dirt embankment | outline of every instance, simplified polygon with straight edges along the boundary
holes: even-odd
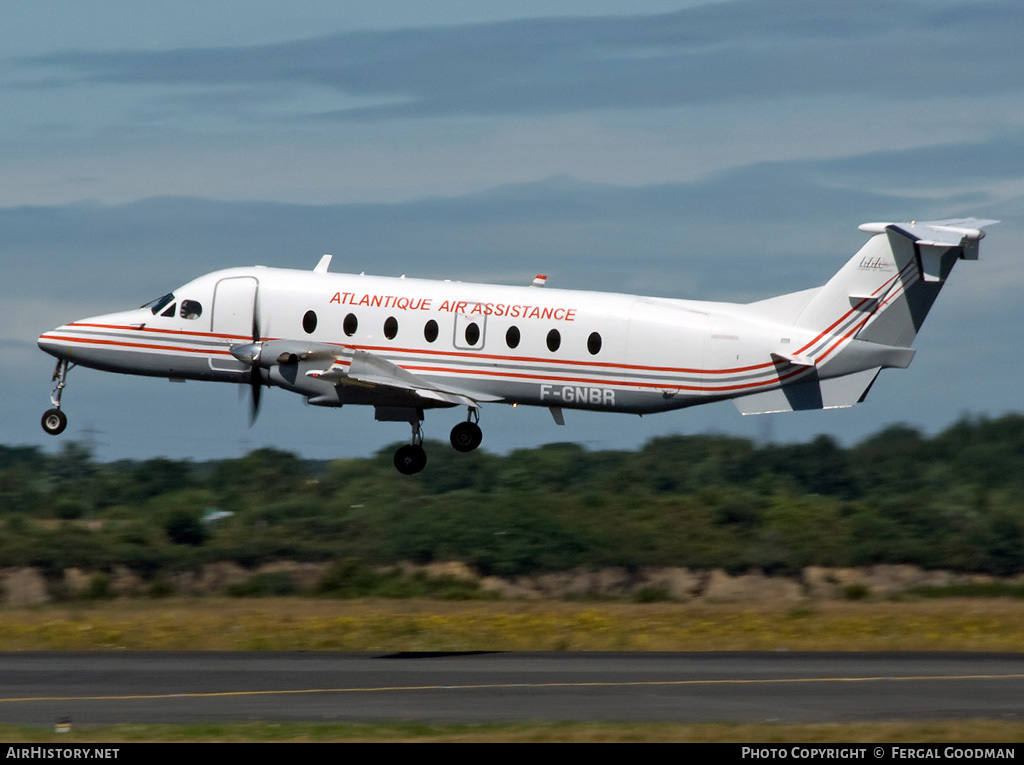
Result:
[[[482,576],[461,562],[450,562],[418,566],[406,563],[397,567],[404,575],[456,579],[475,583],[483,590],[507,598],[525,599],[624,598],[689,602],[797,602],[805,600],[846,600],[891,595],[922,587],[945,587],[957,585],[1003,583],[1024,586],[1024,575],[1003,579],[977,574],[960,574],[944,570],[927,571],[910,565],[883,565],[860,568],[807,567],[797,576],[769,576],[758,570],[732,575],[720,569],[696,570],[685,568],[610,568],[593,571],[575,570],[509,578]],[[133,597],[153,594],[153,586],[125,567],[116,567],[110,572],[90,572],[68,568],[58,580],[47,579],[37,568],[0,569],[0,595],[5,604],[19,606],[49,602],[66,597]],[[208,564],[198,570],[179,573],[161,582],[165,594],[222,595],[256,577],[272,575],[285,578],[296,594],[312,592],[330,565],[283,561],[251,570],[226,562]]]

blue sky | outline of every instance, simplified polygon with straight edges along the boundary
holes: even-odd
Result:
[[[2,442],[57,446],[37,425],[48,403],[50,360],[34,346],[41,331],[76,318],[135,306],[209,270],[252,263],[312,268],[322,252],[334,253],[333,270],[515,283],[546,272],[552,286],[719,300],[752,300],[821,284],[862,244],[864,221],[976,216],[1002,219],[983,244],[981,262],[960,264],[915,345],[920,351],[909,370],[885,372],[864,405],[847,411],[742,418],[729,403],[644,418],[570,413],[558,429],[545,411],[484,407],[485,448],[503,450],[571,439],[593,448],[633,447],[664,433],[721,432],[790,441],[826,432],[848,443],[899,420],[932,433],[965,414],[994,416],[1019,409],[1016,381],[1024,370],[1017,343],[1024,165],[1024,17],[1015,2],[721,2],[525,2],[329,2],[5,3],[0,64],[4,117],[0,124],[0,340],[4,381]],[[231,457],[265,444],[320,458],[363,455],[406,436],[406,425],[372,423],[372,410],[317,410],[280,391],[268,391],[259,422],[249,429],[245,403],[230,386],[137,379],[74,369],[64,400],[71,424],[63,439],[89,439],[100,457]],[[427,437],[445,439],[456,413],[428,416]]]

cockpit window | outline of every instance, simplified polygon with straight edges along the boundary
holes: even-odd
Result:
[[[175,297],[173,293],[168,293],[159,298],[143,305],[142,308],[150,308],[153,314],[157,314],[170,303],[174,300]]]
[[[190,300],[182,300],[181,305],[180,314],[182,318],[191,320],[198,319],[202,314],[202,306],[198,301]]]
[[[176,304],[172,303],[168,308],[161,313],[161,316],[166,317],[173,317],[175,314]]]

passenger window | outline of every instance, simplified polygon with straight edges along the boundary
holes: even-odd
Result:
[[[316,314],[314,311],[310,310],[303,315],[302,324],[304,330],[307,334],[311,334],[315,331],[318,322]]]
[[[547,335],[546,342],[548,348],[552,353],[559,349],[561,340],[559,331],[556,329],[551,329]]]
[[[356,333],[358,326],[358,319],[354,314],[350,313],[346,315],[346,316],[343,322],[343,330],[346,335],[350,337]]]
[[[396,337],[398,329],[398,321],[393,317],[388,317],[384,324],[384,334],[386,338],[390,340]]]
[[[602,345],[602,339],[599,333],[593,332],[588,336],[587,346],[588,350],[591,355],[595,355],[600,352]]]
[[[437,339],[439,330],[437,322],[431,319],[425,324],[424,331],[424,336],[428,343],[433,343]]]
[[[517,348],[521,340],[520,330],[515,326],[510,326],[506,333],[505,338],[507,346],[511,349]]]
[[[180,312],[181,317],[190,320],[194,320],[199,318],[202,314],[202,306],[198,301],[190,300],[182,300]]]
[[[479,325],[474,322],[472,322],[467,325],[465,332],[465,337],[467,345],[471,346],[475,346],[478,342],[480,338],[480,330]]]

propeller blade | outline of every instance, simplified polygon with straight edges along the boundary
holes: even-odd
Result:
[[[253,301],[252,330],[253,342],[251,346],[245,346],[236,353],[234,348],[231,353],[241,360],[246,361],[250,364],[250,386],[251,392],[250,415],[250,428],[254,425],[258,415],[260,405],[261,391],[263,383],[262,374],[259,364],[260,353],[262,349],[261,336],[261,325],[259,307],[258,293],[255,293]]]
[[[251,401],[250,406],[250,427],[255,423],[259,411],[262,385],[263,385],[261,371],[258,366],[253,366],[250,372]]]

